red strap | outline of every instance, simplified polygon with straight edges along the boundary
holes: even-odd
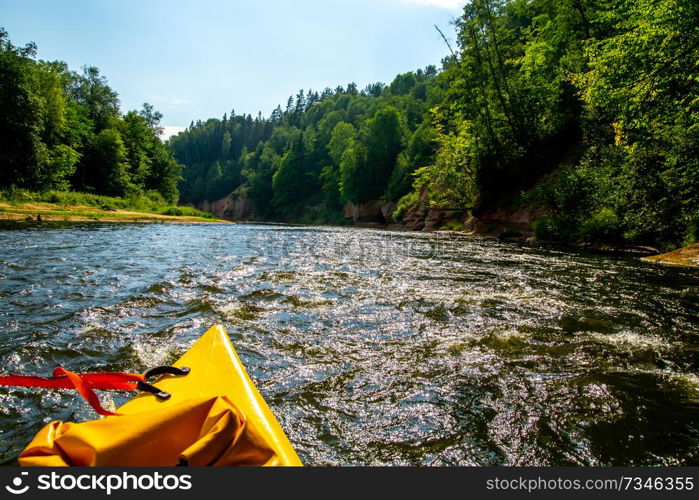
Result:
[[[63,388],[76,389],[98,414],[105,416],[120,414],[104,409],[94,391],[96,389],[137,390],[137,382],[146,380],[144,375],[118,372],[107,372],[80,374],[69,371],[61,367],[57,367],[50,378],[33,375],[22,375],[0,376],[0,385],[28,387]]]

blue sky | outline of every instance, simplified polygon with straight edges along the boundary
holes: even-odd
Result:
[[[438,65],[448,50],[433,26],[437,23],[453,43],[455,38],[451,18],[460,15],[462,0],[109,0],[0,0],[0,25],[7,29],[15,46],[34,41],[38,46],[40,59],[64,59],[74,71],[86,64],[97,66],[120,96],[123,111],[140,108],[143,102],[149,102],[164,114],[163,124],[169,127],[185,127],[193,120],[220,116],[234,108],[236,113],[269,114],[278,103],[284,106],[289,95],[301,88],[319,90],[355,81],[361,88],[374,81],[390,82],[396,74],[432,64]]]

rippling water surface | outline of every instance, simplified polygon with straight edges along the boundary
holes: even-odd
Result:
[[[245,365],[305,463],[316,465],[353,464],[564,465],[699,464],[699,274],[695,271],[658,267],[631,258],[584,254],[550,247],[500,243],[455,235],[398,233],[351,229],[240,225],[15,225],[0,231],[0,366],[8,372],[48,374],[59,363],[75,371],[100,370],[136,371],[175,360],[213,323],[224,323]],[[87,420],[94,413],[73,392],[41,389],[0,389],[0,460],[9,464],[38,429],[51,420]],[[101,393],[118,405],[130,395]]]

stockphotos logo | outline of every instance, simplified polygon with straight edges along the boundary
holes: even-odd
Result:
[[[11,485],[6,485],[5,487],[7,491],[13,494],[17,495],[22,494],[29,490],[29,485],[23,485],[23,480],[24,476],[28,476],[28,472],[21,472],[19,476],[13,478]]]
[[[51,474],[38,475],[36,489],[45,491],[76,490],[104,492],[108,495],[115,491],[124,490],[164,490],[168,491],[177,490],[188,490],[192,488],[191,475],[163,474],[158,472],[138,474],[132,474],[125,472],[118,474],[86,474],[74,475],[70,473],[61,473],[51,472]],[[11,484],[5,486],[6,490],[12,494],[19,495],[26,493],[30,488],[30,484],[23,484],[28,472],[21,472],[19,476],[12,479]]]

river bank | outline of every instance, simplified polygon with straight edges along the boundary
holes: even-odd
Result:
[[[302,216],[282,221],[261,220],[255,212],[252,202],[247,197],[229,196],[218,200],[200,203],[197,208],[209,212],[222,219],[253,224],[272,224],[279,223],[306,226],[316,226],[320,225],[339,226],[338,219],[344,220],[349,225],[360,228],[412,232],[444,232],[484,238],[492,238],[502,241],[525,241],[530,242],[545,241],[564,245],[570,248],[609,254],[631,254],[650,262],[678,266],[699,267],[699,244],[665,253],[656,247],[621,243],[609,243],[589,241],[560,241],[538,237],[534,228],[535,222],[552,214],[540,208],[521,206],[511,209],[498,204],[483,211],[476,216],[463,210],[438,208],[422,209],[413,206],[400,222],[393,217],[397,207],[395,203],[384,203],[373,201],[357,205],[348,202],[343,206],[341,215],[330,210],[322,210],[317,207],[308,209]]]
[[[156,222],[213,223],[232,223],[228,221],[219,219],[209,214],[195,215],[178,215],[178,208],[174,207],[167,213],[162,213],[107,207],[99,207],[84,205],[65,205],[53,203],[41,202],[13,203],[0,202],[0,220],[52,221],[85,222]]]
[[[667,265],[699,268],[699,244],[694,244],[689,246],[655,256],[644,257],[643,260],[654,263]]]

